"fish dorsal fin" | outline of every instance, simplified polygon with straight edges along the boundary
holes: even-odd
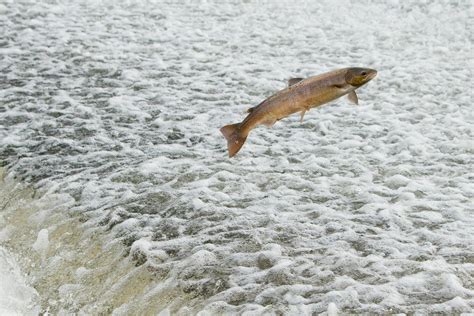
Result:
[[[304,79],[305,78],[290,78],[288,81],[288,86],[291,86],[296,84]]]
[[[348,95],[348,99],[353,103],[357,105],[358,105],[358,97],[355,91],[351,91]]]

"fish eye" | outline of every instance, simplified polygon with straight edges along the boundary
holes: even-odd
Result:
[[[363,71],[364,72],[361,72],[362,77],[363,76],[367,75],[367,72]]]

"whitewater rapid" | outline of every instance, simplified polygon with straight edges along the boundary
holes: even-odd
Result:
[[[4,1],[0,3],[0,128],[0,164],[5,169],[1,186],[0,245],[17,259],[14,263],[42,312],[102,314],[244,314],[390,313],[455,314],[472,312],[474,305],[474,199],[472,81],[472,28],[468,19],[474,8],[470,1],[306,1],[296,4],[290,1],[80,1]],[[347,66],[367,66],[378,70],[378,77],[359,90],[359,107],[343,99],[306,113],[303,124],[297,115],[276,123],[273,128],[254,129],[238,157],[227,159],[226,144],[218,128],[243,120],[245,110],[286,86],[287,78],[308,76]]]

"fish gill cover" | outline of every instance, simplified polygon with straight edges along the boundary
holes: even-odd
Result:
[[[0,160],[12,177],[64,202],[66,216],[79,219],[78,230],[94,230],[123,245],[127,257],[151,273],[146,281],[135,277],[135,283],[147,283],[127,303],[107,306],[107,313],[132,314],[134,302],[153,305],[156,297],[166,298],[153,310],[184,314],[202,310],[213,313],[320,313],[329,309],[355,313],[423,312],[458,313],[474,309],[473,133],[472,88],[472,35],[468,20],[472,7],[471,1],[309,1],[300,3],[264,1],[179,1],[2,1],[0,11]],[[313,75],[354,64],[378,69],[378,78],[359,91],[360,107],[342,100],[309,112],[301,125],[297,115],[277,123],[272,129],[257,128],[237,159],[229,160],[219,127],[241,119],[243,111],[285,86],[287,78]],[[42,310],[91,311],[96,303],[92,297],[81,301],[78,293],[88,291],[81,280],[95,266],[78,267],[75,283],[60,286],[58,297],[72,297],[68,304],[45,299]],[[51,241],[58,227],[36,225],[34,245],[52,271],[62,256],[80,257],[81,253],[68,252],[67,256]],[[122,282],[134,284],[131,276]]]

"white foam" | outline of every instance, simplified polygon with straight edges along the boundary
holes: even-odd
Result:
[[[37,236],[37,238],[32,247],[41,257],[43,261],[44,262],[46,258],[49,246],[48,229],[43,229],[41,230],[40,230]]]
[[[0,160],[8,166],[9,174],[39,190],[29,195],[46,195],[28,221],[34,228],[28,247],[45,259],[63,244],[48,245],[49,234],[56,236],[62,231],[49,224],[48,231],[34,235],[62,209],[47,208],[50,200],[60,200],[65,214],[84,225],[84,236],[64,236],[83,244],[95,236],[107,235],[110,242],[98,251],[104,255],[117,243],[125,247],[126,262],[134,262],[137,270],[152,271],[146,287],[130,301],[109,300],[116,315],[151,304],[155,295],[168,298],[160,307],[171,312],[225,314],[327,313],[332,305],[342,312],[361,314],[414,313],[414,308],[433,313],[457,314],[470,311],[474,305],[470,284],[473,228],[472,139],[472,45],[469,15],[473,6],[467,1],[308,1],[296,6],[290,1],[172,2],[129,1],[83,1],[60,3],[4,1],[0,6],[0,23],[8,28],[8,36],[0,40],[1,63],[0,116]],[[304,77],[347,66],[369,66],[380,71],[373,81],[357,90],[360,106],[353,106],[344,98],[308,112],[301,124],[298,114],[277,122],[273,128],[258,127],[250,134],[241,152],[234,159],[227,159],[226,144],[218,128],[244,119],[244,111],[285,86],[288,77]],[[69,250],[45,260],[44,283],[59,262],[74,262],[83,267],[69,272],[72,277],[62,289],[74,302],[75,284],[85,284],[98,269],[77,260],[82,255]],[[21,229],[6,216],[0,219],[0,241],[19,244],[12,236]],[[53,311],[78,312],[66,302],[57,301]]]
[[[335,303],[332,302],[328,304],[327,312],[327,316],[336,316],[338,315],[338,311],[337,306]]]
[[[37,302],[38,294],[35,289],[28,285],[27,281],[14,257],[4,248],[0,246],[0,315],[38,315],[40,311],[40,307]]]

